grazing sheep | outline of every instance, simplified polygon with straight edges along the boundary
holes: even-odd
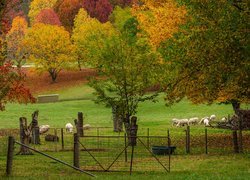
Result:
[[[73,131],[73,125],[71,123],[67,123],[65,126],[66,130],[66,132],[68,132],[72,133]]]
[[[176,126],[178,127],[186,125],[189,125],[189,123],[188,119],[179,119],[177,125]]]
[[[205,126],[211,126],[209,122],[211,121],[207,118],[205,118],[203,122],[204,122]]]
[[[177,125],[179,120],[180,119],[174,118],[172,120],[172,126]]]
[[[227,122],[228,121],[226,117],[222,117],[221,122]]]
[[[89,124],[85,124],[84,126],[83,124],[83,129],[86,130],[90,129],[91,127],[91,125]]]
[[[203,117],[199,123],[200,124],[204,123],[205,118],[206,119],[210,119],[209,118],[208,116],[204,117]]]
[[[209,121],[213,121],[217,118],[216,117],[215,115],[211,115],[209,119]]]
[[[197,117],[192,117],[194,118],[190,118],[188,121],[189,126],[190,124],[194,124],[194,125],[198,123],[199,118]]]
[[[49,129],[51,127],[48,125],[43,125],[39,126],[39,133],[42,134],[46,133]]]

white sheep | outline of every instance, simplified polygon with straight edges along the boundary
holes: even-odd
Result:
[[[177,125],[176,126],[178,127],[186,125],[189,125],[189,123],[188,119],[180,119],[177,121]]]
[[[207,115],[206,117],[204,117],[200,120],[199,124],[205,123],[204,122],[205,119],[209,119],[209,118]]]
[[[66,130],[66,132],[68,132],[72,133],[73,131],[73,125],[71,123],[67,123],[65,126]]]
[[[189,118],[188,122],[189,126],[191,124],[197,124],[199,119],[198,117],[192,117],[194,118]]]
[[[226,117],[222,117],[221,122],[227,122],[227,118]]]
[[[83,129],[86,130],[90,129],[91,127],[91,125],[89,124],[85,124],[84,126],[83,124]]]
[[[177,125],[179,120],[180,119],[174,118],[172,120],[172,126]]]
[[[205,118],[203,122],[204,122],[205,126],[210,126],[210,122],[209,118]]]
[[[215,120],[216,118],[216,116],[215,115],[211,115],[209,119],[210,122]]]
[[[49,130],[50,126],[48,125],[43,125],[39,126],[39,133],[41,134],[45,133]]]

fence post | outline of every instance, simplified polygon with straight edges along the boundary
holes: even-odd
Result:
[[[205,128],[205,153],[208,154],[208,139],[207,132],[207,128]]]
[[[10,136],[9,135],[8,142],[8,148],[7,157],[6,170],[6,174],[7,176],[11,175],[12,167],[13,158],[14,154],[14,144],[15,142],[14,137]]]
[[[125,162],[127,162],[127,147],[126,149],[127,143],[127,137],[125,132],[124,134],[124,140],[125,154]]]
[[[186,133],[186,153],[189,154],[190,152],[190,126],[187,126]]]
[[[235,130],[234,129],[232,134],[233,138],[234,150],[235,153],[239,153],[239,149],[237,135],[237,131]]]
[[[149,149],[149,128],[147,128],[147,146]]]
[[[79,144],[78,140],[79,142],[79,137],[77,133],[74,133],[74,152],[73,150],[74,154],[73,156],[74,162],[73,166],[74,164],[74,166],[79,168]]]
[[[242,126],[243,116],[241,113],[239,116],[239,130],[238,135],[239,139],[238,137],[239,141],[239,153],[243,153],[243,143],[242,130]]]
[[[167,165],[169,165],[168,169],[169,167],[169,171],[170,173],[170,168],[171,164],[170,161],[171,163],[171,154],[170,150],[171,152],[170,148],[171,144],[170,133],[169,129],[167,130],[168,144],[169,150],[168,154],[169,158],[169,164]]]
[[[61,140],[62,146],[62,150],[64,150],[64,132],[62,127],[61,130]]]
[[[57,130],[58,129],[54,128],[54,134],[56,138],[57,138]],[[55,152],[57,152],[57,139],[55,141]]]
[[[78,124],[79,132],[79,136],[82,137],[84,136],[83,123],[83,113],[82,112],[78,112]]]

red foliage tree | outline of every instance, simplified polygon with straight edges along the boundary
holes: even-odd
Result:
[[[23,1],[17,0],[0,0],[1,4],[0,19],[0,28],[2,32],[2,33],[6,33],[10,30],[12,22],[12,21],[16,16],[20,16],[25,18],[27,21],[27,15],[25,11],[26,11],[28,7],[30,2],[29,1],[31,0],[21,0]]]
[[[35,19],[35,23],[41,23],[45,24],[56,25],[61,26],[61,23],[58,16],[53,9],[43,9],[43,11],[42,9],[38,15],[37,15]]]
[[[82,0],[58,0],[54,8],[55,12],[57,13],[60,20],[63,26],[70,32],[71,32],[74,24],[74,19],[80,8],[82,8]]]
[[[98,19],[99,21],[103,23],[108,21],[109,16],[112,12],[113,8],[111,4],[108,0],[83,0],[83,6],[86,11],[87,11],[90,16],[90,17]]]

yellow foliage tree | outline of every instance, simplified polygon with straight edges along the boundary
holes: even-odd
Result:
[[[17,17],[14,18],[12,23],[12,27],[6,36],[7,46],[7,55],[9,60],[14,61],[18,68],[21,68],[22,65],[25,61],[26,57],[25,52],[24,52],[22,47],[21,46],[22,40],[23,40],[28,27],[26,20],[22,17],[17,16]]]
[[[114,33],[115,33],[113,26],[108,22],[103,24],[98,21],[97,19],[93,18],[90,17],[84,9],[80,9],[75,19],[73,32],[72,39],[76,47],[76,51],[78,58],[78,63],[80,70],[81,68],[81,64],[84,62],[88,64],[88,65],[92,65],[96,66],[97,61],[95,60],[98,55],[98,51],[95,51],[95,54],[92,53],[94,49],[100,49],[104,41],[104,39]]]
[[[40,12],[41,10],[46,9],[53,8],[53,7],[57,1],[58,0],[33,0],[30,5],[30,8],[28,16],[29,16],[31,24],[34,22],[35,18]]]
[[[185,23],[186,17],[186,10],[184,6],[178,6],[177,2],[174,0],[142,0],[138,3],[134,5],[132,11],[134,16],[135,15],[136,16],[138,21],[139,21],[139,28],[145,31],[141,33],[141,37],[146,31],[146,36],[147,36],[150,43],[152,45],[157,48],[160,44],[160,43],[172,37],[174,33],[178,32],[179,30],[179,26]]]
[[[29,29],[25,38],[23,42],[23,46],[29,54],[29,60],[35,63],[37,69],[43,71],[48,71],[52,79],[52,82],[55,82],[58,74],[62,69],[69,66],[71,62],[75,60],[74,55],[74,47],[71,43],[69,33],[62,27],[50,25],[47,25],[40,23],[34,25],[31,29]]]

